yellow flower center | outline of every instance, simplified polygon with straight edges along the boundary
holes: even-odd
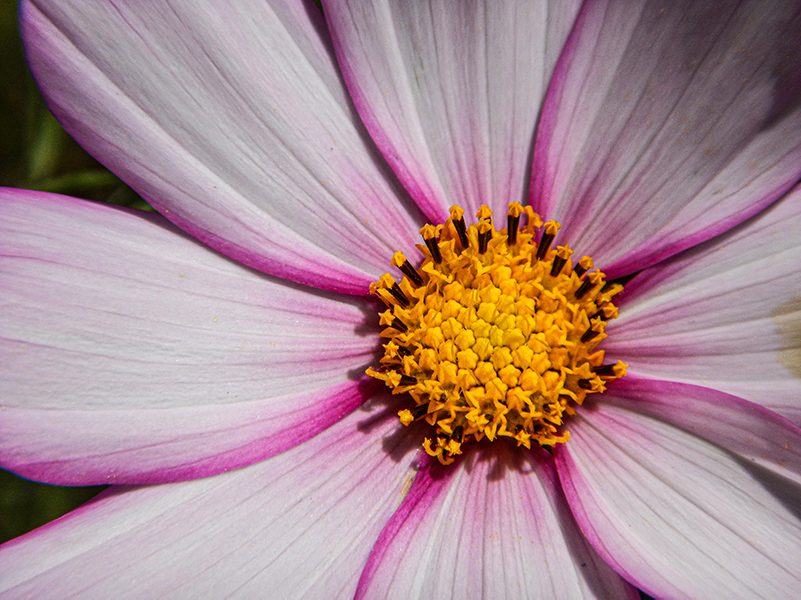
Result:
[[[387,339],[379,368],[368,368],[367,374],[383,381],[396,394],[407,394],[414,404],[398,413],[404,426],[423,419],[433,428],[433,435],[424,440],[424,450],[447,465],[469,440],[513,438],[518,446],[531,447],[532,442],[548,447],[570,439],[563,423],[588,394],[604,392],[607,381],[625,376],[625,363],[603,364],[604,351],[598,349],[607,321],[618,316],[612,298],[622,290],[621,284],[608,283],[586,255],[573,265],[569,246],[551,247],[560,225],[554,221],[544,223],[531,208],[513,202],[508,209],[507,228],[495,230],[489,208],[483,205],[477,212],[478,223],[466,226],[461,207],[453,206],[445,225],[425,225],[420,231],[426,246],[418,245],[425,258],[417,269],[398,251],[391,260],[403,275],[399,282],[387,272],[369,288],[388,308],[380,314],[381,337]]]

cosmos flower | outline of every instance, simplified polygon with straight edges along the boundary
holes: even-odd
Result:
[[[801,189],[801,51],[797,36],[801,6],[793,2],[418,2],[324,2],[325,17],[311,2],[131,3],[31,0],[22,4],[22,26],[30,65],[54,113],[78,141],[158,209],[157,217],[42,193],[9,189],[0,192],[0,462],[31,479],[62,485],[115,484],[90,504],[0,548],[0,581],[5,597],[347,597],[636,597],[635,588],[670,597],[791,597],[801,591],[801,274]]]

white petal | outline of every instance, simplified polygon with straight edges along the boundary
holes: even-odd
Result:
[[[421,470],[407,496],[378,539],[360,582],[357,597],[384,598],[610,598],[637,597],[637,593],[605,565],[581,536],[564,502],[551,466],[542,455],[502,448],[497,451],[474,451],[465,459],[450,467]]]
[[[398,247],[412,248],[418,225],[403,206],[403,200],[351,108],[335,66],[320,12],[310,3],[243,1],[232,3],[137,4],[51,0],[23,2],[22,26],[28,60],[54,114],[80,143],[180,227],[229,256],[269,273],[324,288],[353,293],[365,292],[369,281],[386,269],[387,260]]]
[[[738,3],[677,1],[602,0],[585,4],[554,73],[543,110],[534,153],[532,203],[546,215],[563,221],[561,236],[582,254],[589,254],[613,276],[633,273],[723,232],[763,210],[788,190],[801,176],[801,45],[797,42],[801,21],[798,2],[771,1]]]
[[[801,236],[801,189],[797,189],[773,208],[729,234],[642,273],[628,286],[619,317],[610,324],[605,347],[611,354],[630,363],[633,372],[670,380],[694,383],[725,391],[762,404],[801,424]]]
[[[141,598],[261,597],[292,598],[344,597],[353,595],[363,564],[381,528],[401,500],[414,475],[413,460],[419,444],[408,436],[392,436],[399,426],[396,418],[358,410],[329,430],[289,452],[241,470],[196,481],[129,489],[115,488],[71,514],[0,548],[0,594],[3,598],[44,597]]]
[[[578,1],[530,2],[525,0],[460,2],[410,2],[402,0],[373,2],[354,0],[326,2],[325,12],[344,77],[360,115],[390,165],[429,218],[440,222],[451,204],[459,203],[471,214],[483,203],[504,215],[508,202],[522,200],[525,196],[534,128],[544,90],[579,6]]]
[[[601,556],[631,582],[655,597],[714,598],[794,598],[801,584],[801,430],[771,412],[745,402],[725,398],[722,393],[683,384],[647,383],[609,391],[593,406],[585,405],[570,425],[571,440],[557,451],[557,466],[570,506],[581,528]],[[720,423],[715,418],[715,404],[721,415]],[[778,439],[764,440],[765,433]],[[734,435],[739,424],[742,428],[739,436]]]
[[[3,189],[0,193],[0,441],[0,464],[31,478],[62,484],[137,483],[203,476],[250,463],[302,442],[356,408],[365,398],[358,377],[371,360],[377,341],[365,331],[365,308],[269,278],[229,261],[179,232],[162,219],[59,196]]]

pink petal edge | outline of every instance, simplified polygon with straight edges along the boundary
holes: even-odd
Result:
[[[154,483],[230,470],[283,451],[319,433],[357,407],[377,389],[360,374],[373,357],[376,341],[364,332],[365,308],[357,301],[310,292],[246,269],[191,240],[158,216],[39,192],[0,188],[0,286],[5,289],[0,332],[0,464],[28,477],[59,484]],[[75,232],[81,232],[81,244],[75,244]]]
[[[767,59],[778,63],[773,72],[749,55],[772,80],[765,82],[749,71],[723,75],[739,104],[719,108],[715,114],[734,115],[715,131],[730,132],[737,151],[722,145],[726,140],[704,140],[682,146],[674,137],[683,129],[706,131],[712,118],[687,100],[686,106],[670,96],[671,77],[686,77],[687,54],[701,39],[713,45],[715,40],[705,22],[726,23],[712,6],[675,3],[669,7],[653,4],[599,1],[585,3],[558,63],[545,100],[536,138],[530,202],[546,216],[563,222],[561,235],[582,253],[590,254],[608,275],[615,278],[634,273],[725,232],[764,210],[783,196],[801,177],[801,144],[792,145],[801,133],[801,112],[789,102],[780,103],[779,93],[801,94],[801,87],[777,78],[795,62],[801,64],[801,53],[771,48],[755,48],[752,53],[776,51]],[[708,92],[723,102],[730,88],[717,85],[715,77],[740,55],[725,44],[748,47],[766,39],[761,32],[780,28],[788,15],[757,3],[747,8],[760,14],[736,14],[719,47],[696,60],[710,71]],[[733,155],[697,191],[685,198],[702,166],[714,164],[708,156],[693,157],[714,142]],[[747,124],[762,124],[772,118],[771,124],[740,140]],[[683,159],[672,179],[664,178],[672,159]],[[654,111],[667,101],[674,102],[666,115]],[[779,44],[783,38],[778,34],[762,45]],[[685,85],[703,86],[691,77]],[[734,85],[744,78],[751,87]],[[701,167],[685,164],[692,157]],[[759,171],[753,165],[771,162]],[[774,115],[780,104],[787,111]],[[757,31],[751,24],[764,21]],[[671,142],[680,146],[670,153]]]
[[[555,475],[545,455],[522,454],[506,446],[471,448],[464,458],[445,468],[429,460],[423,465],[409,492],[378,538],[362,573],[355,597],[441,597],[449,594],[458,597],[560,597],[637,598],[637,593],[608,568],[586,544],[574,523],[560,493]],[[533,571],[524,566],[529,563],[542,567]]]
[[[748,469],[766,469],[786,485],[801,490],[801,429],[772,411],[734,396],[696,386],[627,376],[614,384],[603,399],[584,407],[571,429],[573,435],[569,443],[555,452],[556,465],[567,501],[584,535],[603,559],[632,584],[654,596],[702,596],[710,580],[718,593],[732,592],[756,561],[749,553],[759,553],[766,539],[737,538],[745,544],[736,560],[748,562],[734,569],[738,575],[710,574],[716,567],[701,559],[714,549],[700,549],[699,544],[716,545],[716,537],[698,538],[706,529],[722,526],[742,536],[748,534],[748,522],[759,523],[759,519],[770,519],[774,530],[778,519],[790,518],[792,509],[782,504]],[[658,504],[670,501],[664,486],[694,510],[663,525],[673,533],[660,529],[662,521],[636,512],[635,496],[653,497],[652,514],[660,516]],[[767,562],[758,578],[786,590],[793,576],[786,565]],[[749,489],[721,490],[732,502],[747,503],[755,495],[747,513],[715,496],[717,487],[698,478],[704,473],[713,478],[721,475],[727,487],[748,483]],[[761,560],[787,562],[794,551],[787,548],[784,554],[771,551],[772,557],[759,555]],[[623,449],[611,450],[631,440],[640,449],[622,462]],[[587,457],[593,455],[598,486],[588,481]],[[801,546],[788,529],[777,543]],[[615,429],[602,434],[586,426],[595,421]],[[684,520],[697,519],[706,514],[707,524],[693,521],[692,530],[682,530]],[[681,545],[676,540],[689,535],[694,538]],[[703,470],[719,464],[719,474]],[[684,450],[672,452],[666,440]],[[693,561],[692,576],[686,565],[685,561]],[[730,525],[717,523],[717,519],[730,519]],[[630,461],[633,470],[625,471]],[[796,518],[794,528],[801,530]],[[642,479],[648,473],[652,480]]]
[[[211,4],[185,11],[177,7],[131,7],[44,0],[27,0],[21,4],[21,25],[29,63],[50,108],[65,128],[88,150],[174,223],[209,245],[251,267],[307,285],[348,294],[366,295],[368,284],[384,270],[394,250],[413,251],[419,220],[415,207],[392,180],[391,171],[381,164],[353,112],[339,77],[319,11],[312,3],[239,5],[223,15],[210,14],[221,8]]]
[[[267,588],[278,597],[353,596],[361,567],[382,527],[397,506],[415,473],[416,440],[394,436],[398,421],[378,403],[355,412],[330,429],[286,453],[237,471],[195,481],[136,488],[115,487],[64,517],[0,547],[0,597],[44,597],[57,588],[59,596],[125,597],[220,597],[234,595],[259,598]]]

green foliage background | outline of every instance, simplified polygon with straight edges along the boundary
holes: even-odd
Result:
[[[84,152],[64,131],[48,111],[26,66],[17,25],[17,3],[10,0],[0,0],[0,137],[0,185],[57,192],[109,203],[148,210],[148,205],[131,190]],[[0,470],[0,542],[8,540],[62,515],[97,494],[102,488],[67,488],[35,484]]]

